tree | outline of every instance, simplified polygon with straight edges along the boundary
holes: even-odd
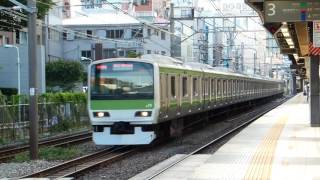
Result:
[[[27,26],[27,21],[19,15],[18,16],[16,15],[20,13],[18,10],[17,13],[12,13],[9,11],[0,10],[0,21],[1,27],[0,25],[0,30],[11,31],[15,31],[23,28]],[[38,19],[42,19],[53,5],[55,5],[52,0],[41,0],[41,2],[37,2],[37,17]],[[12,7],[16,5],[12,3],[8,0],[0,0],[0,6],[7,7]],[[16,0],[23,4],[27,5],[27,0]],[[22,9],[22,13],[25,15],[28,13],[23,10]]]
[[[46,80],[47,86],[51,89],[58,86],[64,91],[69,91],[76,86],[75,85],[76,82],[81,82],[83,78],[84,74],[84,69],[81,63],[79,62],[74,61],[70,61],[58,60],[59,61],[50,62],[46,64]]]
[[[142,55],[133,51],[129,51],[127,56],[130,58],[135,58],[140,56]]]

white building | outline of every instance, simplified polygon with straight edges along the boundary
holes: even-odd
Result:
[[[157,54],[170,55],[170,35],[164,31],[168,31],[168,22],[164,22],[159,24],[155,24],[151,26],[142,23],[135,18],[120,12],[115,11],[105,6],[88,6],[85,1],[83,2],[76,0],[69,1],[65,0],[70,7],[67,7],[68,11],[64,10],[64,19],[61,25],[54,24],[54,26],[49,29],[49,54],[50,60],[58,58],[62,58],[68,60],[80,60],[81,57],[86,57],[94,60],[98,59],[116,57],[126,57],[131,52],[138,54]],[[160,28],[154,28],[155,26]]]

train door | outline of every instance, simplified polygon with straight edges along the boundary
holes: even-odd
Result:
[[[203,101],[202,101],[204,105],[204,109],[206,109],[208,107],[209,103],[209,79],[208,77],[204,77],[202,80],[202,93]]]
[[[188,113],[190,106],[190,97],[189,90],[190,92],[189,87],[189,80],[188,76],[184,75],[182,76],[181,77],[180,86],[181,86],[180,90],[181,96],[181,113],[184,114]]]
[[[216,101],[216,84],[215,86],[216,82],[214,78],[211,78],[210,81],[211,81],[210,86],[210,93],[211,91],[210,101],[211,103],[210,104],[214,105]]]
[[[165,118],[168,114],[168,82],[168,75],[166,74],[161,73],[160,76],[160,118]]]
[[[199,77],[194,77],[193,75],[192,80],[192,109],[194,110],[198,110],[199,107],[201,103],[200,101],[199,88],[200,90],[199,85]]]

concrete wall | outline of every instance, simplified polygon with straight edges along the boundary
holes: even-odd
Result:
[[[18,87],[17,64],[17,53],[15,48],[6,48],[0,47],[0,87],[7,88],[16,88]],[[29,78],[28,73],[29,72],[28,67],[28,50],[27,46],[19,46],[18,45],[20,54],[21,72],[21,93],[23,94],[27,94],[28,92],[28,76]],[[38,50],[38,77],[39,93],[44,93],[45,91],[45,74],[44,51],[44,47],[39,45]]]

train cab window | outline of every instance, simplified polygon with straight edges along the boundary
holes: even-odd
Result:
[[[193,78],[192,84],[193,90],[193,96],[198,96],[198,82],[197,78]]]
[[[184,97],[188,97],[188,92],[187,79],[188,81],[187,77],[183,77],[182,80],[182,96]]]
[[[171,81],[170,79],[171,85],[171,97],[176,98],[176,94],[175,81],[175,77],[173,76],[171,76]]]

